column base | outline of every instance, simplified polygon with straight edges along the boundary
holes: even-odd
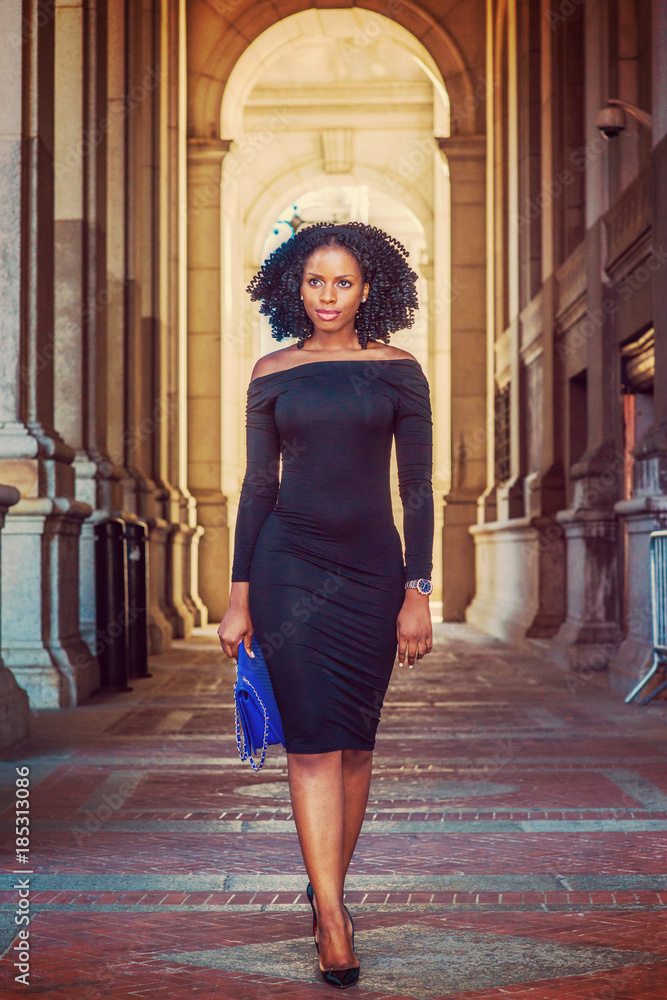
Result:
[[[30,729],[30,707],[27,693],[19,687],[12,672],[4,666],[0,657],[0,751],[15,744],[29,735]],[[20,501],[20,492],[13,486],[0,484],[0,530],[4,524],[8,509]]]
[[[443,511],[442,545],[443,549],[442,594],[442,621],[461,622],[465,621],[466,611],[475,594],[475,556],[474,545],[469,528],[475,523],[477,516],[477,497],[466,497],[451,493],[445,497]]]
[[[170,525],[167,547],[167,557],[168,571],[167,576],[170,600],[167,611],[167,617],[171,626],[173,638],[187,638],[191,634],[195,617],[195,610],[188,593],[190,559],[191,555],[190,548],[194,530],[183,523]]]
[[[5,749],[26,738],[30,732],[30,710],[28,694],[20,687],[11,671],[4,666],[0,660],[0,751]]]
[[[474,525],[469,529],[475,543],[477,592],[465,619],[481,630],[532,651],[529,640],[546,639],[554,635],[564,619],[564,578],[563,561],[564,543],[562,528],[550,518],[519,518]]]
[[[164,518],[146,518],[149,529],[148,545],[149,549],[148,569],[149,589],[149,652],[153,655],[160,654],[171,649],[173,635],[172,626],[168,618],[168,609],[165,592],[165,582],[167,578],[167,539],[170,525]]]
[[[193,611],[193,627],[201,627],[209,624],[208,610],[201,598],[198,590],[199,582],[199,553],[200,541],[204,533],[204,528],[200,525],[196,525],[191,541],[189,570],[188,599]]]
[[[563,527],[567,540],[567,617],[548,647],[547,654],[548,658],[572,670],[602,670],[607,668],[621,641],[621,633],[618,621],[618,590],[617,521],[614,509],[602,508],[567,510],[559,512],[556,519]]]
[[[220,621],[226,612],[228,604],[230,569],[230,543],[226,495],[217,491],[207,491],[196,494],[198,522],[204,530],[199,545],[199,571],[198,590],[202,600],[207,609],[209,621]]]
[[[79,630],[79,557],[78,546],[82,521],[92,513],[90,505],[63,498],[42,498],[22,498],[7,516],[3,533],[1,630],[5,663],[29,697],[33,708],[70,707],[81,703],[100,687],[99,663],[82,640]]]
[[[667,495],[658,495],[623,501],[615,504],[615,510],[627,533],[627,557],[625,569],[626,579],[627,606],[624,618],[624,638],[609,663],[609,683],[612,688],[626,695],[646,673],[652,664],[653,650],[650,568],[650,535],[652,531],[664,529],[667,512]]]

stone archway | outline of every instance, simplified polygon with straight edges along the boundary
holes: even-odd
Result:
[[[462,541],[475,517],[475,501],[484,484],[484,461],[474,456],[464,471],[472,472],[455,498],[451,496],[453,472],[461,482],[462,461],[453,462],[451,444],[462,436],[467,422],[484,427],[484,383],[461,397],[456,413],[451,401],[451,373],[460,354],[467,369],[485,370],[484,315],[485,248],[482,240],[470,248],[464,215],[472,213],[484,234],[484,141],[480,133],[481,101],[476,95],[470,65],[483,65],[483,50],[468,61],[446,25],[446,16],[439,22],[416,5],[390,2],[384,9],[374,5],[332,10],[314,9],[303,3],[290,4],[280,20],[269,4],[217,4],[218,14],[208,5],[193,3],[189,13],[189,346],[189,485],[198,502],[199,521],[206,529],[201,552],[200,588],[213,618],[225,611],[220,576],[229,563],[229,534],[226,497],[238,489],[244,391],[252,359],[247,349],[248,317],[237,293],[257,263],[244,244],[244,259],[240,261],[237,236],[246,220],[238,217],[238,176],[233,171],[240,118],[261,70],[283,45],[295,46],[314,31],[320,36],[345,32],[353,22],[359,47],[380,30],[405,50],[445,98],[436,131],[431,131],[429,156],[440,166],[445,190],[452,175],[451,223],[455,230],[450,263],[449,192],[431,198],[430,212],[437,201],[438,223],[425,219],[430,245],[430,302],[437,304],[438,335],[432,338],[430,375],[434,402],[434,426],[442,439],[434,469],[435,497],[451,494],[447,512],[453,528],[453,546],[445,541],[452,594],[443,594],[445,618],[460,617],[471,595],[473,556]],[[409,164],[425,153],[415,145],[407,148],[407,176],[370,162],[354,162],[360,172],[407,200],[420,218],[424,213],[416,188],[420,172]],[[323,172],[315,156],[298,162],[294,190]],[[266,191],[265,204],[277,203],[289,185]],[[344,137],[333,135],[334,158],[345,146]],[[234,352],[224,350],[229,331],[238,349]],[[274,131],[280,132],[280,107],[275,108]],[[233,257],[236,279],[223,265]],[[439,273],[436,265],[447,257],[446,273]],[[451,100],[451,136],[446,94]],[[342,18],[348,21],[347,29],[335,25]]]

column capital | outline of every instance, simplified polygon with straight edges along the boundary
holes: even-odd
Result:
[[[457,135],[446,137],[436,137],[436,142],[441,152],[445,154],[449,162],[456,161],[468,161],[478,159],[484,159],[486,155],[486,134],[478,134]]]
[[[233,140],[229,139],[190,137],[187,142],[188,164],[210,166],[222,163],[223,158],[230,150]]]

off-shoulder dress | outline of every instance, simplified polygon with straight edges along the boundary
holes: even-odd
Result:
[[[432,483],[432,418],[428,383],[419,363],[413,358],[312,361],[252,379],[247,390],[246,425],[247,462],[236,520],[232,582],[248,580],[250,617],[268,669],[283,724],[287,753],[315,753],[346,749],[373,750],[378,723],[397,652],[396,624],[408,580],[431,576],[434,522]],[[393,517],[391,498],[391,451],[395,439],[406,556]]]

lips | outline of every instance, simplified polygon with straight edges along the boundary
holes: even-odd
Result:
[[[324,320],[331,320],[336,318],[340,315],[340,311],[328,310],[316,310],[317,315]]]

